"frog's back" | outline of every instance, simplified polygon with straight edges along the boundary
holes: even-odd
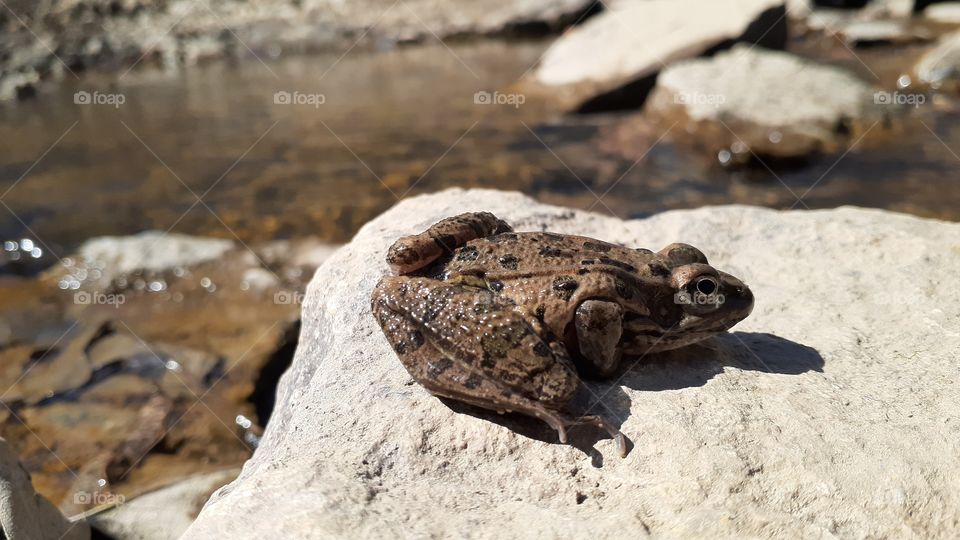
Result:
[[[592,266],[611,266],[632,274],[662,274],[666,269],[657,256],[648,250],[637,250],[586,237],[542,232],[523,232],[519,233],[506,233],[472,240],[457,250],[444,268],[449,272],[482,274],[486,275],[537,274],[566,269],[590,271]],[[650,268],[651,264],[661,268]]]

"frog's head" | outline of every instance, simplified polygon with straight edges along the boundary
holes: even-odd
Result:
[[[754,300],[752,292],[740,279],[711,267],[704,254],[696,248],[687,244],[674,243],[657,252],[662,261],[670,269],[669,285],[672,295],[672,305],[664,311],[669,314],[666,319],[655,324],[651,321],[637,321],[639,327],[633,332],[639,338],[633,340],[634,348],[654,352],[672,349],[699,341],[727,330],[748,316],[752,311]]]

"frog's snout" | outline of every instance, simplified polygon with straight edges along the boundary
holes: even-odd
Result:
[[[751,313],[754,306],[754,296],[749,287],[737,278],[729,274],[721,273],[723,282],[724,302],[724,306],[728,313],[733,314],[737,321],[744,319]]]

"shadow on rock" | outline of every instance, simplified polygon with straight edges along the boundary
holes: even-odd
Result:
[[[628,359],[624,362],[625,370],[616,376],[604,381],[586,381],[571,406],[571,410],[600,415],[619,428],[630,415],[631,401],[623,386],[640,391],[660,391],[702,386],[727,367],[745,370],[794,375],[812,371],[821,372],[825,361],[815,349],[766,333],[735,332],[721,335],[700,343],[672,351],[650,355],[637,359]],[[553,444],[560,444],[557,433],[545,423],[524,415],[513,413],[503,415],[452,400],[441,399],[452,410],[496,423],[525,437]],[[602,467],[604,455],[594,447],[598,441],[611,438],[603,430],[589,426],[576,426],[568,429],[569,444],[590,457],[593,466]],[[627,447],[629,452],[633,445],[628,438]]]
[[[545,423],[532,417],[516,413],[499,414],[495,412],[441,397],[441,401],[454,411],[466,414],[498,424],[524,437],[552,444],[561,444],[557,432]],[[595,383],[590,385],[590,390],[583,388],[571,405],[571,410],[584,411],[583,405],[588,403],[592,396],[601,397],[601,401],[587,413],[579,412],[571,416],[582,414],[597,414],[602,416],[618,430],[627,416],[613,411],[630,409],[630,399],[620,386],[611,382],[605,383]],[[568,444],[580,450],[591,458],[592,465],[599,467],[603,465],[604,455],[594,447],[598,441],[611,438],[604,430],[588,425],[567,427]],[[628,438],[627,443],[628,452],[633,447]]]
[[[622,373],[621,384],[635,390],[644,391],[673,390],[701,386],[728,367],[745,370],[792,375],[796,375],[811,371],[821,372],[825,361],[815,349],[771,334],[742,332],[734,332],[721,335],[697,344],[672,351],[650,355],[625,364],[630,367]]]

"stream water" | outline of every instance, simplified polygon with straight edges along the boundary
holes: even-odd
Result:
[[[726,170],[711,156],[693,156],[664,140],[648,147],[610,149],[610,134],[625,115],[566,116],[528,95],[522,104],[476,104],[475,92],[499,90],[510,97],[508,85],[534,66],[545,47],[544,42],[489,42],[453,46],[434,45],[383,52],[213,64],[169,72],[145,70],[118,75],[89,74],[40,93],[36,99],[0,108],[0,186],[6,211],[0,213],[1,239],[29,238],[43,251],[39,267],[93,236],[156,229],[253,241],[309,235],[342,242],[366,221],[403,197],[453,186],[477,186],[524,191],[542,200],[628,217],[707,204],[742,203],[784,208],[820,208],[848,204],[884,208],[953,220],[960,218],[960,188],[953,177],[960,151],[960,127],[956,105],[943,98],[929,100],[905,124],[879,141],[862,141],[842,156],[818,156],[798,166]],[[855,69],[880,83],[896,77],[914,51],[900,48],[895,56],[883,51],[858,51],[856,59],[841,48],[825,50],[800,42],[792,46],[802,53]],[[97,104],[76,104],[76,92],[87,92]]]

